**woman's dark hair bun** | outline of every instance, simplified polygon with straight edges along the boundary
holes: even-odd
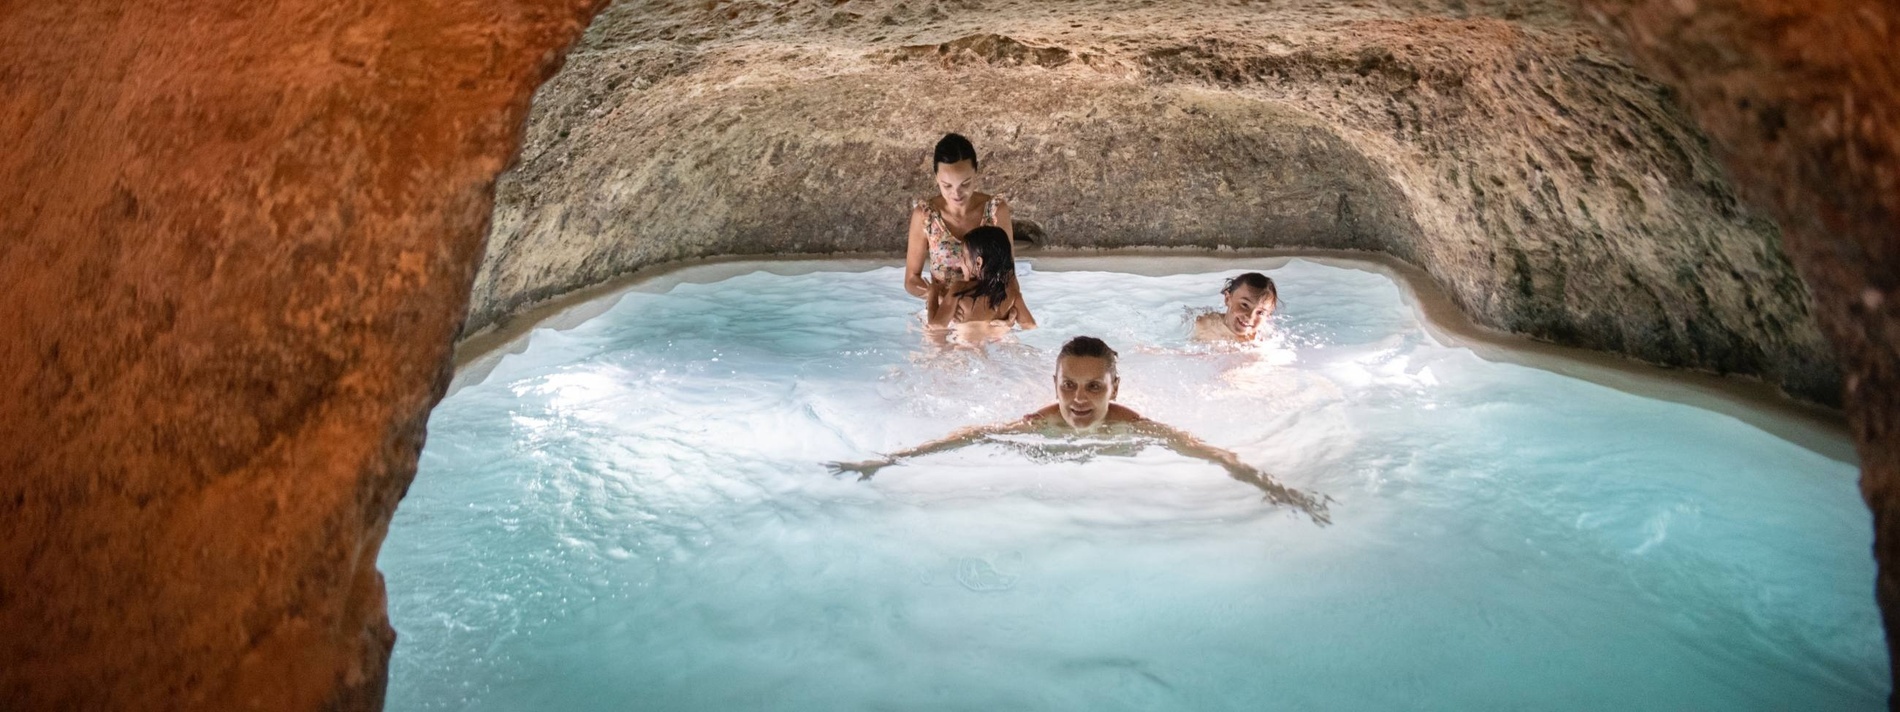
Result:
[[[965,137],[956,133],[949,133],[939,140],[934,149],[932,170],[933,174],[940,165],[956,163],[968,159],[972,164],[972,168],[980,170],[976,151],[972,143]]]

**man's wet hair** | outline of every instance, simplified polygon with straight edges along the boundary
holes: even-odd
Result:
[[[976,150],[970,140],[958,133],[949,133],[939,140],[934,148],[932,169],[933,175],[941,164],[952,164],[968,159],[972,164],[972,169],[980,170]]]
[[[1277,287],[1271,279],[1263,274],[1256,272],[1250,272],[1241,274],[1227,280],[1221,294],[1228,294],[1243,286],[1251,287],[1255,289],[1264,291],[1267,297],[1277,303]]]
[[[1085,357],[1100,358],[1106,360],[1107,370],[1110,374],[1117,374],[1117,352],[1100,339],[1092,336],[1077,336],[1068,341],[1062,348],[1058,356],[1058,361],[1065,357]]]
[[[1242,286],[1250,287],[1263,290],[1274,291],[1275,287],[1273,281],[1262,273],[1254,272],[1249,272],[1232,277],[1225,282],[1222,292],[1229,293]]]

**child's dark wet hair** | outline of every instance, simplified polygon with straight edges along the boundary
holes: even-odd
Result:
[[[958,297],[986,298],[991,307],[1001,304],[1007,297],[1007,289],[1010,277],[1015,270],[1009,235],[997,226],[980,226],[965,234],[962,239],[965,249],[966,259],[976,259],[980,265],[981,273],[972,285],[958,293]]]
[[[1101,358],[1106,361],[1107,371],[1111,374],[1117,374],[1117,352],[1100,339],[1092,336],[1077,336],[1068,341],[1062,348],[1058,356],[1058,362],[1061,358],[1074,356],[1081,357]]]
[[[972,143],[965,137],[956,133],[949,133],[939,140],[934,149],[932,170],[933,174],[941,164],[952,164],[965,160],[970,160],[972,169],[980,170],[976,151]]]

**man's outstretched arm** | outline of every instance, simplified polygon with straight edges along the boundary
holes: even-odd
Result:
[[[1159,438],[1177,453],[1219,465],[1234,479],[1254,486],[1265,493],[1266,499],[1274,503],[1293,507],[1305,513],[1318,524],[1331,523],[1325,498],[1280,484],[1269,475],[1241,461],[1235,453],[1209,444],[1190,434],[1167,425],[1150,420],[1144,420],[1134,424],[1136,430]]]
[[[887,455],[883,458],[858,462],[826,462],[826,466],[835,476],[849,472],[858,473],[860,481],[870,479],[879,469],[910,459],[936,453],[949,451],[976,444],[996,435],[1012,433],[1028,432],[1031,428],[1030,420],[1024,420],[966,428],[945,437]]]

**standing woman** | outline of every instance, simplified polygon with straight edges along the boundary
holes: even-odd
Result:
[[[979,169],[976,151],[970,141],[962,135],[952,133],[944,136],[934,148],[932,173],[939,195],[913,203],[905,272],[905,289],[914,296],[923,297],[930,293],[930,281],[955,280],[962,272],[966,251],[961,236],[981,226],[997,226],[1009,237],[1013,254],[1013,231],[1010,208],[1002,197],[976,191]],[[1018,281],[1013,273],[1008,277],[1008,291],[1018,304],[1022,303]],[[1026,328],[1034,328],[1036,321],[1026,308],[1020,308],[1017,321]],[[929,278],[924,277],[927,257]]]

